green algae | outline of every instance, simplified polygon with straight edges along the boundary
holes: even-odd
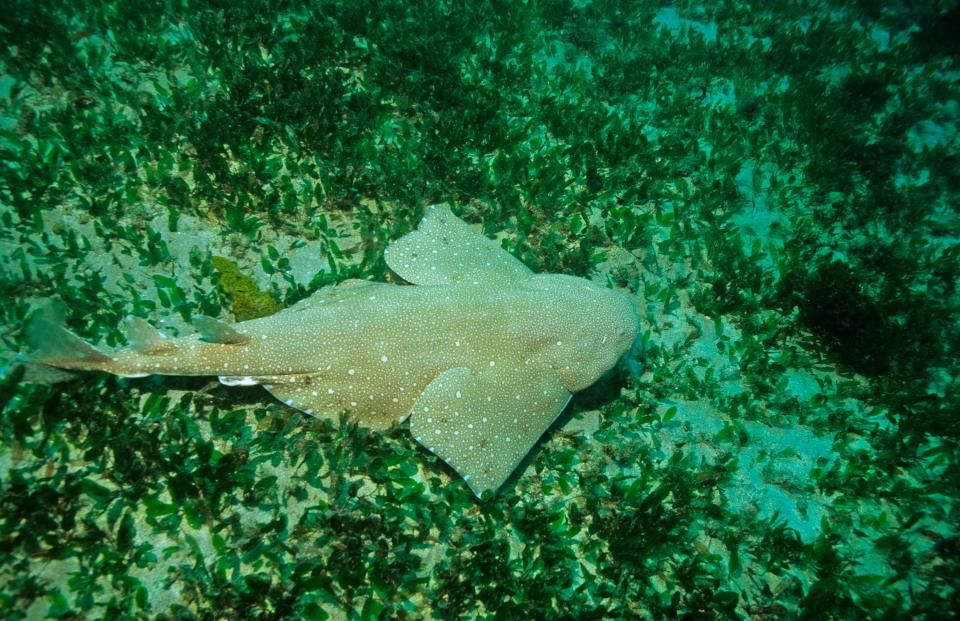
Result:
[[[219,291],[228,300],[228,305],[237,321],[243,321],[271,315],[284,308],[270,293],[260,290],[254,280],[249,276],[242,273],[236,262],[221,256],[212,256],[211,262],[219,274],[217,285]]]

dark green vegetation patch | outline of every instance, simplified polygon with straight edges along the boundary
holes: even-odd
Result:
[[[254,280],[242,273],[236,263],[224,257],[212,256],[211,262],[219,274],[218,289],[229,301],[231,310],[236,320],[241,321],[272,315],[283,308],[269,293],[261,291]]]

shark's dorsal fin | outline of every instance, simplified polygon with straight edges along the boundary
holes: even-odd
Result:
[[[202,340],[209,342],[223,344],[245,344],[249,341],[249,337],[236,331],[233,327],[228,324],[212,317],[199,315],[193,317],[192,324],[201,336]]]
[[[432,205],[427,208],[417,230],[406,235],[390,245],[385,251],[385,260],[391,270],[408,282],[419,285],[440,285],[464,283],[511,283],[531,277],[532,273],[525,265],[502,248],[494,241],[473,230],[470,226],[455,216],[446,205]]]
[[[174,351],[178,348],[155,328],[143,319],[135,316],[126,317],[127,337],[133,350],[146,355],[157,355]]]

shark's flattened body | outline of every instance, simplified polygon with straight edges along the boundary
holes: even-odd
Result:
[[[383,429],[409,418],[413,437],[460,473],[476,494],[499,487],[564,408],[572,393],[589,386],[616,363],[637,336],[637,317],[631,301],[623,294],[568,275],[536,275],[492,241],[476,233],[443,206],[431,206],[417,230],[388,247],[385,259],[392,270],[416,287],[353,280],[319,290],[314,295],[272,316],[228,325],[207,317],[194,322],[200,334],[168,340],[141,319],[130,320],[130,347],[110,353],[98,351],[64,329],[43,319],[33,322],[27,337],[36,350],[29,361],[47,370],[100,370],[122,375],[217,375],[226,385],[262,385],[287,405],[315,416],[334,416],[345,411],[370,428]]]

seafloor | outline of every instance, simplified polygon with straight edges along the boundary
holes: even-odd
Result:
[[[463,482],[399,428],[385,434],[304,417],[257,388],[225,388],[206,378],[121,379],[93,373],[57,386],[24,384],[22,367],[8,363],[0,384],[0,619],[935,619],[960,617],[960,382],[958,155],[960,12],[956,0],[809,2],[774,0],[660,3],[605,0],[504,2],[131,0],[125,2],[6,0],[0,15],[0,364],[13,362],[31,314],[48,299],[66,302],[68,327],[101,346],[122,346],[122,318],[137,314],[173,334],[185,334],[195,313],[240,320],[276,311],[344,278],[390,279],[382,249],[414,226],[426,203],[445,201],[535,270],[585,276],[635,294],[641,309],[641,338],[615,373],[575,399],[520,472],[496,496],[477,501]]]

